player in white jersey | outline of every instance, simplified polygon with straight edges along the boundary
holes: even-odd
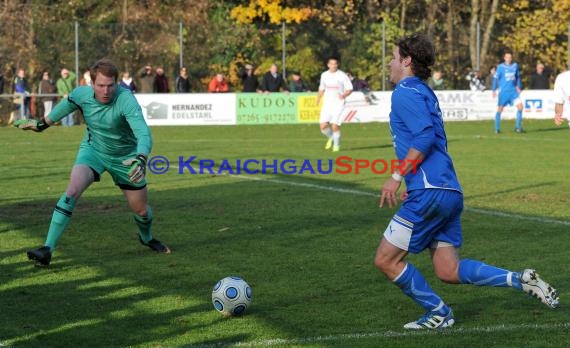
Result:
[[[555,122],[557,126],[562,125],[563,119],[567,119],[570,123],[570,70],[561,73],[557,76],[555,81],[554,88],[555,115]]]
[[[353,87],[351,82],[347,75],[342,71],[338,69],[339,62],[337,58],[332,57],[327,60],[328,70],[321,74],[319,89],[316,101],[316,105],[320,105],[321,97],[323,100],[323,104],[320,115],[320,125],[321,133],[325,135],[328,139],[325,148],[327,150],[332,147],[334,153],[340,151],[340,140],[341,134],[340,129],[345,102],[346,97],[352,93]],[[332,130],[329,126],[330,123]]]

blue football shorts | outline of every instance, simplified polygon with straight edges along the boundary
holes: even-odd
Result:
[[[498,97],[498,106],[509,106],[521,104],[522,102],[517,91],[515,90],[511,90],[513,91],[500,91]]]
[[[452,246],[456,248],[462,247],[462,235],[460,218],[463,208],[463,195],[460,191],[441,189],[422,189],[410,191],[399,210],[393,217],[384,233],[384,238],[393,245],[403,250],[407,250],[411,253],[418,253],[428,248],[436,248],[442,246]]]

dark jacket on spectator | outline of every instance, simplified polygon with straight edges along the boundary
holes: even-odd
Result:
[[[539,73],[533,73],[530,78],[529,89],[536,89],[545,90],[549,89],[549,77],[547,73],[537,74]]]
[[[52,80],[46,80],[42,79],[39,84],[38,90],[38,94],[57,94],[57,90],[55,85]],[[49,96],[51,97],[42,97],[41,100],[44,101],[56,101],[58,97],[54,96]]]
[[[240,78],[242,82],[243,86],[243,92],[257,92],[257,91],[259,87],[259,82],[257,78],[254,74],[248,75],[246,70],[244,69],[243,69],[239,71],[238,75]]]
[[[282,89],[284,90],[288,90],[288,88],[281,74],[276,74],[278,75],[274,78],[270,71],[268,72],[263,75],[263,77],[261,85],[261,90],[265,92],[265,91],[274,92],[278,92]]]
[[[137,89],[136,85],[133,79],[130,79],[130,81],[126,81],[123,79],[121,79],[119,83],[120,86],[124,88],[128,89],[133,93],[134,93],[138,90]]]
[[[361,91],[359,92],[369,91],[370,89],[368,82],[366,80],[357,78],[356,77],[351,81],[353,86],[353,91]]]
[[[138,92],[143,93],[152,93],[153,91],[154,85],[155,75],[152,71],[146,71],[144,67],[139,70],[137,74],[140,82],[140,86],[136,86],[141,88],[137,88]]]
[[[153,92],[158,93],[169,93],[169,89],[168,80],[166,76],[164,75],[160,75],[156,74],[154,81],[153,88]]]
[[[189,78],[185,78],[181,76],[178,76],[176,80],[176,92],[179,93],[189,93],[191,90],[191,86]]]
[[[289,88],[290,92],[305,92],[309,91],[309,88],[305,85],[304,81],[300,79],[301,80],[295,81],[291,81],[289,85]]]

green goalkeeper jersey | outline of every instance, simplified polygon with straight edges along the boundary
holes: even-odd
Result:
[[[77,110],[81,112],[85,120],[87,127],[83,142],[88,144],[98,153],[112,157],[123,157],[134,153],[148,156],[152,148],[152,139],[150,130],[144,119],[141,108],[132,92],[117,85],[114,98],[109,104],[103,104],[96,100],[92,86],[82,86],[73,90],[71,94],[54,107],[48,117],[52,122],[57,122],[69,114]]]

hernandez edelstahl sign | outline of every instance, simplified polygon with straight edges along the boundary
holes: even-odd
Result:
[[[236,94],[134,94],[141,106],[145,119],[149,125],[228,125],[235,124],[235,104]]]
[[[273,93],[269,94],[247,93],[197,94],[134,94],[142,107],[144,117],[149,125],[232,125],[318,123],[321,105],[316,105],[316,93]],[[447,121],[493,120],[497,107],[497,100],[490,91],[481,92],[465,91],[437,91],[443,118]],[[342,118],[344,123],[388,122],[391,105],[391,92],[372,92],[366,96],[360,92],[354,92],[347,98]],[[528,118],[545,119],[554,117],[554,109],[553,90],[526,90],[521,93],[521,101],[524,108],[523,117]],[[505,108],[502,115],[503,120],[515,118],[516,108],[511,106]]]

